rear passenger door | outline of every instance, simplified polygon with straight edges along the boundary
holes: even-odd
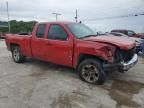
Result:
[[[74,40],[70,39],[70,37],[68,33],[64,27],[64,26],[57,24],[51,24],[49,28],[48,35],[48,42],[45,48],[46,48],[46,58],[50,61],[54,63],[60,64],[68,66],[72,66],[72,62],[73,48],[73,41]]]
[[[45,43],[43,42],[45,42],[46,28],[47,25],[45,24],[40,24],[38,25],[37,26],[37,27],[35,31],[35,35],[34,33],[32,39],[31,43],[32,47],[31,45],[32,49],[32,53],[34,57],[40,59],[44,60],[45,59],[44,56],[45,47],[44,49],[45,46]]]

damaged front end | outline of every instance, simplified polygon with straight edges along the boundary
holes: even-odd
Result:
[[[104,63],[103,66],[105,71],[117,71],[122,72],[127,71],[131,68],[137,63],[138,59],[137,53],[136,55],[135,52],[135,48],[133,48],[128,50],[116,49],[115,53],[113,57],[113,62],[109,63],[111,62],[107,63]]]

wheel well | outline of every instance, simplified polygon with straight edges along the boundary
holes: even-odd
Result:
[[[96,56],[87,54],[80,54],[78,58],[77,65],[77,66],[84,60],[88,58],[92,58],[97,60],[101,62],[103,62],[105,61],[100,58]]]
[[[18,46],[20,45],[11,43],[10,45],[10,49],[12,52],[13,47],[17,46],[20,47]]]

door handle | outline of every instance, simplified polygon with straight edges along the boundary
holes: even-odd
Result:
[[[48,45],[52,45],[54,44],[48,43],[45,44]]]

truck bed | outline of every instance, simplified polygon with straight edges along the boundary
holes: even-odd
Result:
[[[31,57],[32,53],[31,55],[31,39],[32,35],[26,35],[12,34],[7,34],[6,37],[6,43],[9,50],[10,50],[10,47],[13,43],[13,45],[17,45],[20,46],[22,54],[25,56],[27,56]]]

